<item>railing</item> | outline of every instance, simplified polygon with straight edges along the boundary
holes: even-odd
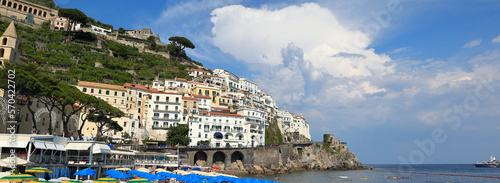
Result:
[[[174,102],[170,102],[164,101],[156,100],[153,102],[158,103],[171,104],[175,104],[179,105],[182,104],[178,101]]]
[[[153,111],[166,112],[181,112],[181,110],[179,109],[171,109],[173,110],[166,109],[162,109],[156,108],[154,109],[153,110]]]
[[[162,160],[135,160],[135,164],[153,164],[160,165],[165,164],[178,165],[178,161],[174,161]]]
[[[163,120],[178,121],[180,121],[180,118],[168,118],[156,116],[153,116],[152,119]]]
[[[155,129],[169,129],[169,128],[167,125],[166,127],[159,125],[153,125],[152,128]]]

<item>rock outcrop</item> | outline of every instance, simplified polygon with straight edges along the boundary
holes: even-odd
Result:
[[[317,170],[333,169],[342,170],[363,169],[363,164],[357,160],[355,154],[351,152],[346,148],[341,148],[340,146],[336,146],[328,144],[320,143],[314,143],[313,145],[302,148],[303,149],[294,150],[294,156],[299,156],[294,160],[290,160],[291,164],[284,165],[289,169],[319,169]]]

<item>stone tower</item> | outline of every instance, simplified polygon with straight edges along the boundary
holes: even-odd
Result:
[[[4,66],[4,62],[12,62],[10,63],[18,62],[19,60],[18,45],[19,43],[14,23],[12,21],[5,31],[0,37],[0,60],[2,68]]]

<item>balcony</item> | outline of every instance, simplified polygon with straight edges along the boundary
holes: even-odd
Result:
[[[155,116],[153,116],[152,119],[161,120],[176,121],[180,121],[180,118],[170,118]]]
[[[209,132],[211,130],[209,128],[205,128],[204,131],[205,132]]]
[[[156,100],[154,101],[155,103],[168,104],[181,105],[180,101],[173,102],[169,102],[165,101]]]
[[[167,130],[170,128],[168,126],[158,125],[153,125],[152,128],[154,130],[158,129],[159,130]]]
[[[153,110],[153,111],[162,112],[174,112],[179,113],[182,111],[179,109],[162,109],[156,108],[154,109]]]

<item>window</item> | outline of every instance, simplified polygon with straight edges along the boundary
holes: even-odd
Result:
[[[160,107],[157,105],[155,105],[155,109],[158,109]]]
[[[178,106],[175,106],[175,111],[178,111]]]
[[[106,98],[106,102],[109,102],[109,98]]]
[[[109,95],[109,90],[106,90],[106,95]]]
[[[209,91],[207,90],[205,90],[205,95],[208,96],[209,96]]]
[[[202,126],[202,125],[200,123],[199,128],[200,130]]]
[[[176,97],[176,103],[179,103],[179,99],[180,98]]]
[[[156,96],[156,101],[159,101],[159,96]]]
[[[121,100],[121,104],[124,104],[124,100]]]
[[[138,108],[138,113],[141,113],[141,108]]]
[[[90,93],[94,93],[94,89],[92,88],[90,91]]]
[[[208,138],[207,134],[205,134],[205,138]]]
[[[125,96],[125,92],[122,92],[122,96]]]
[[[198,94],[201,95],[202,93],[201,89],[199,89]]]
[[[2,43],[2,45],[7,45],[7,38],[3,38]]]
[[[124,122],[124,127],[126,127],[127,123],[128,122]]]
[[[142,93],[139,93],[139,98],[142,98]]]
[[[115,91],[114,94],[114,96],[117,96],[117,91]]]
[[[175,119],[178,119],[178,114],[175,114]]]
[[[100,90],[99,88],[98,94],[101,94],[102,92],[101,88]]]
[[[114,103],[116,103],[116,101],[118,100],[114,99]]]
[[[84,87],[82,90],[83,92],[87,92],[87,88]]]
[[[138,105],[141,105],[141,101],[138,101]]]
[[[169,97],[166,97],[166,102],[169,102]]]
[[[135,122],[132,122],[132,127],[135,127]]]
[[[198,137],[201,138],[201,132],[199,132]]]

